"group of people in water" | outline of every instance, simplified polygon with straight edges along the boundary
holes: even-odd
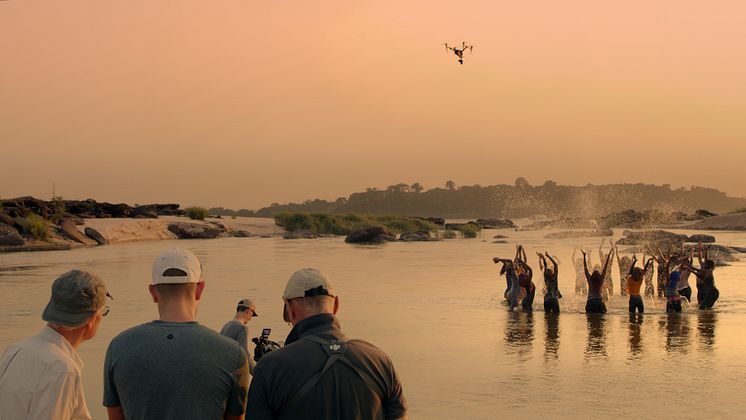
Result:
[[[689,278],[694,273],[696,280],[698,309],[711,309],[720,295],[714,283],[715,262],[708,255],[709,248],[699,243],[696,248],[685,249],[682,243],[678,251],[671,244],[666,252],[655,246],[646,248],[638,267],[637,254],[621,256],[611,239],[609,253],[604,253],[604,239],[598,249],[600,264],[592,265],[591,258],[585,250],[579,249],[582,256],[577,257],[577,247],[573,252],[572,259],[576,274],[575,295],[587,295],[585,313],[607,313],[606,305],[614,293],[611,271],[612,255],[616,256],[620,277],[620,295],[629,297],[629,313],[644,313],[644,304],[641,291],[644,282],[644,295],[655,299],[657,288],[657,298],[666,300],[666,312],[682,312],[682,297],[688,302],[693,298]],[[502,264],[500,275],[505,275],[506,285],[504,296],[511,310],[519,306],[526,310],[532,310],[536,289],[533,279],[533,271],[528,262],[526,251],[522,245],[518,245],[513,259],[494,257],[493,262]],[[558,286],[558,257],[546,253],[537,253],[539,264],[544,280],[544,310],[548,313],[560,313],[559,299],[563,298]],[[657,264],[657,285],[653,285],[654,270]],[[697,256],[698,267],[693,266],[695,252]]]

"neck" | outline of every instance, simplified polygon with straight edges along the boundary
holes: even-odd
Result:
[[[177,300],[165,302],[161,300],[158,302],[159,320],[169,322],[191,322],[196,320],[197,306],[196,302],[192,301]]]
[[[246,316],[242,313],[237,313],[234,318],[234,320],[235,320],[242,323],[243,324],[247,324],[248,321],[247,316]]]
[[[72,330],[56,327],[48,326],[57,332],[66,339],[73,348],[77,349],[84,340],[84,333],[83,329],[79,328]]]

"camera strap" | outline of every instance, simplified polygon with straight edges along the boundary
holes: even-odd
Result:
[[[348,341],[336,340],[327,340],[314,336],[306,336],[300,339],[312,341],[320,345],[322,349],[326,352],[328,358],[323,367],[320,371],[316,373],[281,407],[280,412],[284,413],[291,407],[295,405],[313,389],[319,382],[328,369],[338,362],[340,362],[356,373],[359,378],[363,380],[370,389],[378,396],[382,402],[384,393],[380,386],[371,375],[353,364],[345,355],[348,345]]]

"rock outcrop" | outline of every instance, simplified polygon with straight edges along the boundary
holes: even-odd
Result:
[[[168,225],[168,230],[176,235],[180,239],[211,239],[216,238],[220,235],[221,231],[216,228],[206,224],[182,222],[173,223]]]
[[[434,237],[430,236],[430,232],[422,231],[420,232],[409,232],[401,234],[398,241],[408,242],[423,241],[439,241],[439,239]]]
[[[86,227],[84,230],[85,235],[92,239],[97,243],[100,245],[107,245],[109,242],[103,235],[96,230],[90,227]]]
[[[283,239],[313,239],[318,238],[316,234],[309,230],[302,229],[286,233],[283,237]]]
[[[26,242],[15,228],[9,225],[4,223],[0,223],[0,246],[14,246],[25,245]]]
[[[560,239],[580,238],[597,237],[609,237],[613,236],[613,231],[610,229],[598,229],[591,231],[570,231],[556,232],[545,235],[544,238],[553,240]]]
[[[376,226],[354,231],[347,235],[344,242],[349,243],[376,244],[397,240],[396,236],[385,228],[383,227]]]
[[[84,234],[78,230],[74,222],[68,219],[62,219],[58,226],[60,233],[64,236],[74,241],[84,245],[94,245],[97,243],[89,238]]]

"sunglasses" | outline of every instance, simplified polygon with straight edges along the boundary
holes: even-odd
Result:
[[[110,307],[108,305],[104,305],[104,306],[102,310],[102,317],[106,317],[109,313],[110,311]]]

